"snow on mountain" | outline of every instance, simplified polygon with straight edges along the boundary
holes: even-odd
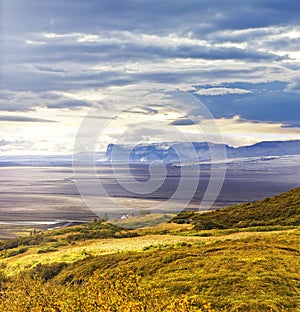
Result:
[[[201,142],[186,143],[182,142],[143,144],[139,144],[135,146],[114,144],[109,144],[107,148],[106,155],[108,161],[119,162],[144,163],[149,163],[157,161],[163,162],[169,164],[179,162],[210,161],[212,157],[215,161],[217,156],[211,157],[211,150],[215,155],[219,150],[221,155],[223,150],[225,150],[227,159],[231,159],[261,157],[271,157],[294,155],[300,155],[300,140],[295,140],[293,141],[272,141],[262,142],[249,146],[244,146],[235,148],[224,144],[217,144]]]
[[[276,157],[296,155],[300,155],[300,140],[292,141],[274,141],[262,142],[249,146],[244,146],[235,148],[224,144],[216,144],[204,142],[170,142],[146,144],[139,144],[135,146],[116,144],[109,144],[105,153],[100,152],[92,153],[81,153],[73,155],[14,156],[0,156],[0,166],[72,166],[73,162],[73,156],[75,161],[82,165],[89,165],[94,161],[99,165],[111,162],[122,163],[135,163],[140,164],[145,163],[162,162],[166,164],[203,162],[218,161],[226,161],[230,162],[236,159],[243,161],[249,159],[262,159],[270,157]],[[226,157],[223,157],[225,152]],[[212,152],[214,156],[211,157]]]
[[[279,156],[296,155],[300,155],[300,140],[295,140],[293,141],[271,141],[261,142],[250,146],[246,146],[237,148],[227,148],[227,158],[242,157],[250,157]]]

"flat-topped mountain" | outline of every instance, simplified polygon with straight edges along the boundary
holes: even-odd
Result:
[[[203,142],[180,142],[143,144],[139,144],[135,146],[116,144],[109,144],[107,148],[106,155],[108,161],[146,163],[156,161],[160,161],[166,163],[186,162],[195,161],[205,161],[238,158],[281,156],[300,155],[300,140],[295,140],[291,141],[271,141],[261,142],[250,146],[232,147],[225,144],[218,144]]]
[[[84,165],[89,164],[91,159],[99,164],[104,164],[112,161],[117,162],[145,163],[158,162],[162,162],[166,164],[171,164],[181,162],[216,161],[229,159],[242,159],[254,157],[262,158],[267,157],[276,157],[296,155],[300,155],[300,140],[295,140],[291,141],[270,141],[262,142],[249,146],[232,147],[228,145],[203,142],[182,142],[142,143],[137,145],[111,144],[107,146],[106,152],[87,152],[74,155],[36,155],[0,156],[0,166],[63,166],[67,167],[72,166],[73,160],[79,165]]]

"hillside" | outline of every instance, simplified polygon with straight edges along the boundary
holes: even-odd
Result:
[[[232,216],[238,215],[250,208],[249,204],[240,205],[201,215],[196,214],[182,215],[176,219],[179,223],[189,220],[190,224],[182,224],[170,223],[134,230],[123,229],[100,220],[95,220],[91,224],[63,228],[50,231],[34,233],[30,236],[0,242],[0,311],[59,311],[63,312],[82,311],[147,311],[151,312],[170,311],[288,311],[300,311],[300,277],[298,269],[300,265],[300,232],[298,226],[292,226],[290,221],[284,224],[283,219],[290,220],[299,216],[299,188],[263,201],[252,203],[251,213],[242,221],[263,219],[264,226],[241,227],[241,222],[231,222]],[[222,224],[222,228],[200,229],[203,224],[203,220]],[[267,224],[267,215],[263,218],[262,209],[274,220],[282,220],[281,225]],[[274,213],[260,208],[270,206],[274,208]],[[292,207],[293,214],[286,211]],[[214,219],[206,219],[211,215]]]
[[[300,187],[274,197],[272,198],[266,198],[262,200],[250,203],[244,203],[229,207],[200,214],[196,213],[183,212],[173,219],[173,222],[182,223],[187,221],[192,222],[197,230],[214,229],[242,228],[249,227],[276,226],[300,226]]]

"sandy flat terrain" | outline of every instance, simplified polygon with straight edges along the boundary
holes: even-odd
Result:
[[[75,182],[72,168],[56,167],[0,167],[0,222],[37,221],[92,220],[96,214],[88,208],[78,192]],[[227,206],[233,204],[246,201],[252,201],[275,195],[293,188],[299,186],[300,174],[298,166],[278,166],[274,169],[264,163],[259,166],[238,167],[232,167],[228,169],[221,193],[214,204],[214,208]],[[119,203],[136,208],[150,208],[160,202],[166,201],[178,185],[178,169],[171,170],[164,184],[155,192],[146,196],[132,194],[118,184],[107,168],[98,168],[98,174],[105,183],[105,188],[110,196],[117,199]],[[208,183],[209,175],[203,173],[197,191],[190,205],[193,209],[198,207]],[[141,180],[147,178],[148,171],[138,168],[136,177]]]

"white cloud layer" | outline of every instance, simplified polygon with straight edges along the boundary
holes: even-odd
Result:
[[[214,88],[200,89],[195,92],[195,94],[207,96],[221,95],[232,94],[245,94],[252,93],[251,91],[243,89],[235,88],[224,88],[218,87],[220,88]]]

